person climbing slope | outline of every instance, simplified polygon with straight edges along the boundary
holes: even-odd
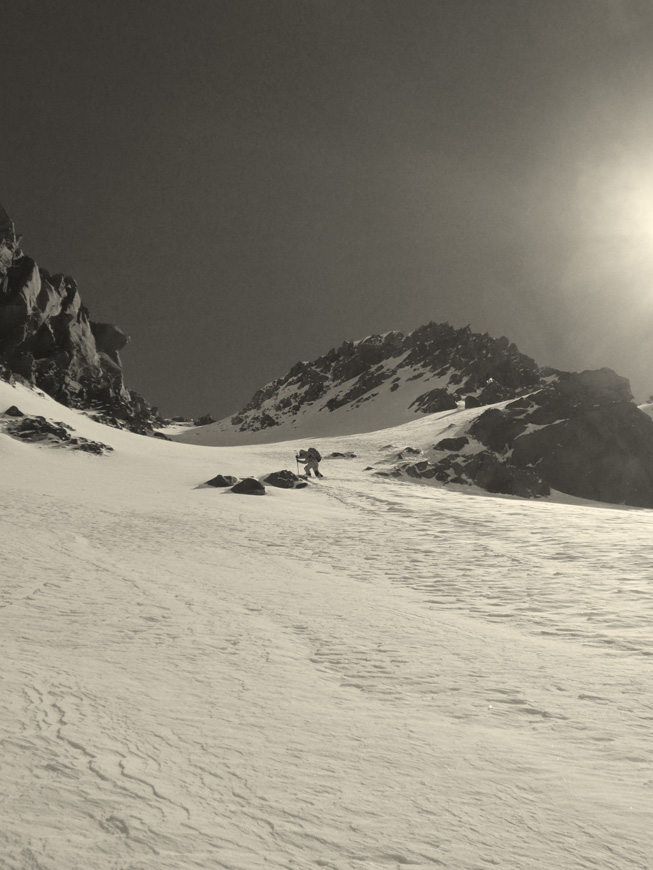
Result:
[[[319,470],[319,463],[322,458],[317,448],[311,447],[306,450],[302,449],[296,456],[296,461],[305,465],[305,477],[309,478],[312,469],[316,478],[321,478],[323,477]]]

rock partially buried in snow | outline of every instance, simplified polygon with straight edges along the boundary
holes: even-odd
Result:
[[[245,478],[234,486],[232,487],[230,491],[237,494],[262,495],[266,494],[266,489],[260,481],[254,478]]]
[[[206,481],[206,484],[213,487],[217,487],[221,488],[230,487],[237,483],[237,478],[233,476],[219,474],[211,480]]]
[[[22,412],[14,405],[12,405],[3,413],[7,416],[16,417],[20,417],[24,416],[23,412]]]
[[[446,389],[442,388],[435,388],[421,395],[408,406],[424,414],[429,414],[457,408],[456,398]]]
[[[293,472],[289,470],[281,470],[283,471],[273,472],[264,478],[265,483],[278,488],[291,489],[303,488],[308,485],[306,481],[301,479]]]
[[[75,430],[66,424],[48,420],[41,416],[28,416],[22,415],[17,419],[6,423],[6,432],[13,437],[30,443],[39,442],[53,446],[61,446],[98,455],[102,455],[107,452],[111,452],[113,448],[103,443],[89,440],[80,436],[74,436],[69,434]]]

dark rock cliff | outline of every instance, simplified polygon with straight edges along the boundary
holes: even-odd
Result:
[[[147,434],[157,419],[155,411],[137,394],[127,389],[124,383],[119,351],[128,343],[128,337],[113,325],[91,322],[87,310],[82,303],[76,282],[63,274],[52,275],[23,253],[12,221],[0,205],[0,363],[5,377],[19,376],[65,405],[91,410],[104,422]]]
[[[560,373],[539,390],[509,403],[504,408],[490,408],[456,433],[457,437],[442,440],[418,463],[403,463],[396,471],[417,478],[433,478],[444,483],[475,484],[490,492],[532,497],[545,496],[553,489],[578,497],[610,503],[653,508],[653,420],[634,405],[628,381],[607,368],[579,373]]]

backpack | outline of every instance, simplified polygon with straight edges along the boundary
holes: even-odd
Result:
[[[314,460],[319,463],[322,459],[321,455],[317,449],[311,446],[307,451],[307,455]]]

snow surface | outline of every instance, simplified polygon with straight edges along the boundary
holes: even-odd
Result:
[[[355,451],[357,459],[323,461],[324,481],[294,492],[269,488],[266,497],[241,496],[199,485],[218,473],[256,476],[293,466],[298,442],[229,448],[192,447],[109,429],[34,392],[0,383],[0,403],[73,425],[79,434],[116,448],[104,457],[20,442],[0,432],[2,494],[0,756],[0,867],[10,870],[271,870],[398,870],[405,867],[475,870],[492,866],[517,870],[649,868],[653,865],[652,661],[653,650],[652,511],[593,505],[570,497],[528,502],[375,477],[365,467],[381,468],[406,445],[425,448],[469,418],[471,411],[446,412],[391,430],[315,442],[322,453]]]

